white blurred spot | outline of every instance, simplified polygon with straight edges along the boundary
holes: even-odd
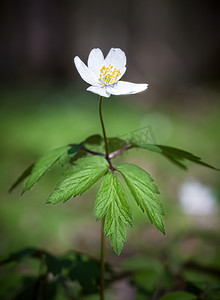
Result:
[[[190,180],[192,181],[188,181],[184,182],[179,191],[179,198],[182,211],[186,214],[193,215],[212,215],[216,213],[218,209],[217,204],[217,199],[213,189],[203,184],[196,180]]]

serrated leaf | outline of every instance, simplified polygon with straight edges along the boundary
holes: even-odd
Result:
[[[69,148],[69,146],[64,146],[55,149],[49,152],[44,155],[35,163],[31,172],[31,174],[27,181],[25,186],[22,192],[22,194],[30,189],[45,173],[60,157],[65,151],[67,152]]]
[[[140,207],[142,211],[147,213],[150,220],[164,235],[165,233],[162,217],[164,214],[161,203],[158,198],[159,191],[155,184],[153,184],[153,180],[150,175],[146,171],[135,165],[131,164],[122,164],[116,168],[121,173],[130,191],[136,202]]]
[[[156,145],[162,150],[162,154],[167,158],[180,167],[184,168],[182,169],[187,169],[187,168],[183,162],[184,160],[185,159],[193,162],[207,167],[216,170],[220,170],[202,161],[200,157],[196,156],[191,153],[177,148],[166,146],[160,145]]]
[[[116,204],[119,211],[120,217],[124,223],[128,226],[132,226],[131,212],[125,196],[124,189],[122,185],[116,176],[111,172],[109,172],[109,173],[105,175],[101,184],[97,197],[95,204],[95,211],[96,219],[99,220],[103,218],[105,216],[108,211],[112,203]]]
[[[13,192],[11,191],[15,188],[25,179],[31,174],[34,164],[31,164],[18,178],[14,183],[9,190],[9,192]]]
[[[115,211],[115,207],[111,206],[112,213],[110,218],[110,214],[108,213],[109,218],[107,219],[105,229],[105,235],[110,237],[109,238],[110,244],[111,244],[116,254],[119,256],[127,239],[127,234],[126,229],[124,223],[119,219],[115,219],[117,218],[113,215]],[[108,232],[109,228],[112,233],[110,235]],[[112,223],[111,220],[112,216],[114,219],[114,221]]]
[[[48,204],[54,204],[58,203],[62,201],[64,202],[68,201],[71,197],[75,197],[82,194],[87,190],[97,181],[105,174],[109,167],[108,163],[106,159],[100,156],[89,156],[78,159],[72,167],[68,169],[64,177],[58,184],[46,202]]]
[[[184,160],[192,161],[193,162],[218,171],[220,170],[202,161],[200,157],[196,156],[189,152],[173,147],[168,146],[151,144],[133,143],[131,139],[130,143],[135,147],[139,147],[150,151],[160,153],[165,157],[175,164],[179,167],[186,170],[187,166],[185,165]]]
[[[126,226],[132,227],[132,221],[131,210],[127,202],[123,186],[113,172],[109,172],[109,173],[105,175],[100,188],[98,192],[97,198],[95,204],[95,213],[97,220],[102,219],[106,214],[105,224],[104,229],[105,235],[110,237],[110,243],[114,249],[117,255],[120,255],[121,251],[123,248],[123,242],[125,242],[127,237]]]

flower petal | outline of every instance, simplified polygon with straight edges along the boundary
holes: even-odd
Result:
[[[91,87],[87,88],[87,91],[89,91],[99,95],[107,98],[110,97],[110,93],[108,93],[105,87],[97,86],[89,86]]]
[[[87,63],[90,70],[98,77],[99,77],[101,67],[103,66],[104,62],[104,57],[102,52],[99,48],[95,48],[93,49],[92,49],[89,55],[88,59],[88,63]]]
[[[110,64],[115,68],[119,69],[125,67],[126,65],[126,56],[124,52],[119,48],[111,48],[108,54],[105,59],[104,63],[106,67]]]
[[[128,82],[123,81],[119,81],[118,83],[113,86],[109,86],[106,88],[108,93],[115,95],[116,95],[135,94],[143,91],[147,89],[148,85],[149,84],[139,84]]]
[[[88,83],[92,85],[97,84],[98,82],[98,76],[96,79],[96,76],[94,74],[84,63],[77,55],[74,59],[74,62],[77,69],[82,79]]]

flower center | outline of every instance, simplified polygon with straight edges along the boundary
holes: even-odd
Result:
[[[115,68],[110,64],[107,68],[105,65],[100,69],[100,79],[99,79],[102,85],[111,85],[115,83],[118,79],[118,78],[121,74],[120,70]]]

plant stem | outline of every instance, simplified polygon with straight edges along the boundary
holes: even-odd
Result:
[[[102,219],[101,228],[101,246],[100,253],[101,269],[100,288],[100,300],[104,300],[104,283],[105,265],[104,261],[105,249],[105,240],[104,231],[105,215]],[[104,125],[104,123],[102,115],[102,102],[103,98],[104,97],[100,96],[99,107],[99,112],[100,120],[102,128],[103,135],[104,139],[105,147],[105,156],[106,158],[109,163],[110,167],[112,166],[111,163],[111,161],[109,159],[108,147],[106,133]]]
[[[109,159],[115,158],[116,157],[122,154],[128,150],[134,148],[134,146],[127,144],[125,147],[110,153],[109,154]]]
[[[106,133],[103,119],[102,114],[102,102],[103,98],[104,97],[100,96],[99,107],[99,112],[100,120],[102,128],[103,135],[104,139],[105,147],[105,157],[109,164],[111,170],[114,171],[115,169],[112,165],[111,161],[109,157],[108,146]]]
[[[102,102],[103,98],[104,97],[100,96],[99,107],[99,112],[100,120],[102,128],[104,140],[105,146],[105,151],[106,159],[109,160],[108,153],[108,147],[106,133],[104,125],[104,123],[102,115]]]
[[[101,248],[100,253],[101,267],[101,271],[100,288],[100,300],[104,300],[104,282],[105,266],[104,260],[105,246],[105,240],[104,231],[105,215],[102,220],[101,229]]]

